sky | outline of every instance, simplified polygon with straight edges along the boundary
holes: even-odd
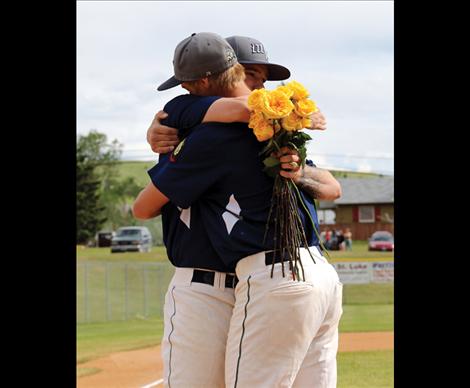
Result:
[[[310,95],[327,119],[328,126],[326,131],[306,131],[313,137],[307,147],[309,156],[319,168],[372,172],[393,175],[394,165],[393,79],[394,75],[393,1],[128,1],[77,1],[77,135],[86,135],[92,129],[106,134],[109,141],[116,139],[124,145],[122,159],[127,160],[158,160],[158,155],[152,152],[146,141],[146,132],[154,116],[169,100],[186,91],[179,87],[160,92],[155,90],[158,85],[173,75],[172,59],[176,45],[194,32],[213,32],[225,37],[236,35],[254,37],[263,43],[270,62],[284,65],[292,71],[289,80],[299,81],[309,90]],[[280,81],[269,81],[264,85],[268,90],[279,86]]]

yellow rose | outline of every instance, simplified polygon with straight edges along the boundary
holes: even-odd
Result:
[[[268,92],[264,89],[256,89],[251,92],[248,98],[247,103],[250,110],[257,111],[261,111],[267,104],[268,106],[267,96]]]
[[[282,119],[281,122],[282,128],[283,128],[287,131],[294,131],[299,130],[303,128],[302,122],[303,118],[299,116],[294,112],[293,111],[290,115]]]
[[[309,99],[301,99],[303,100],[299,100],[294,103],[295,107],[295,113],[296,113],[300,116],[306,117],[309,116],[317,110],[317,108],[315,102]]]
[[[311,129],[312,125],[312,120],[310,118],[306,117],[302,118],[302,126],[303,128],[307,128]]]
[[[261,110],[264,114],[266,118],[273,119],[278,119],[286,116],[294,109],[294,105],[287,95],[281,91],[275,90],[267,94],[267,100],[268,104],[261,108]]]
[[[293,96],[293,90],[289,88],[286,86],[280,86],[275,89],[276,90],[285,94],[286,94],[287,97],[290,98]]]
[[[262,112],[257,111],[253,111],[250,115],[250,119],[248,124],[249,128],[253,128],[252,129],[260,125],[265,121],[267,121],[262,113]]]
[[[254,131],[255,137],[256,135],[257,140],[261,142],[269,139],[273,137],[274,135],[274,131],[272,127],[273,126],[267,126],[265,127],[255,128]]]
[[[267,120],[261,112],[252,112],[250,116],[250,120],[248,124],[249,128],[252,128],[255,135],[259,141],[264,141],[269,139],[273,137],[274,133],[273,125],[271,120]]]
[[[293,91],[292,99],[297,100],[301,100],[306,98],[309,96],[309,92],[307,90],[303,85],[296,81],[292,81],[285,85],[285,86]]]

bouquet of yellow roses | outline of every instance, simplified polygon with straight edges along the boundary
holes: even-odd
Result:
[[[269,141],[260,154],[266,157],[263,161],[266,173],[275,179],[273,193],[266,231],[265,239],[271,222],[274,221],[274,242],[273,265],[271,275],[273,275],[274,264],[277,254],[281,257],[283,276],[285,276],[284,267],[284,259],[288,259],[294,278],[300,279],[298,262],[303,272],[302,264],[299,260],[299,249],[302,245],[308,249],[308,244],[301,220],[298,213],[298,202],[303,206],[317,235],[318,233],[294,182],[279,175],[280,167],[280,160],[272,155],[286,146],[298,152],[302,167],[305,167],[306,151],[306,142],[312,138],[300,130],[311,127],[311,121],[310,117],[317,109],[315,102],[308,98],[309,94],[306,88],[298,82],[292,81],[278,87],[274,90],[259,89],[252,91],[248,98],[248,106],[251,111],[249,126],[259,141]]]

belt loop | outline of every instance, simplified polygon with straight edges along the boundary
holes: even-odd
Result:
[[[213,287],[215,288],[222,289],[220,288],[224,289],[221,286],[221,280],[223,273],[216,271],[214,273],[214,283]],[[222,284],[224,284],[223,282]]]

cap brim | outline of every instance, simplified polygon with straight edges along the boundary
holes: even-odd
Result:
[[[166,90],[179,85],[183,82],[178,80],[173,76],[170,78],[159,86],[158,86],[157,90],[160,91]]]
[[[243,65],[244,64],[255,64],[266,65],[268,68],[268,76],[267,80],[272,81],[280,80],[284,80],[289,78],[291,74],[289,70],[285,67],[280,65],[262,61],[245,61],[239,60],[239,63]]]

